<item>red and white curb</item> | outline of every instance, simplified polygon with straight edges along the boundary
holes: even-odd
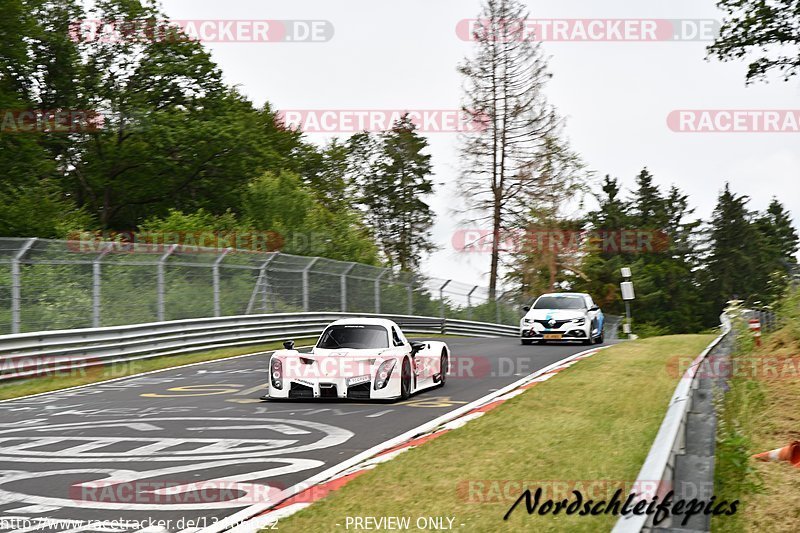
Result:
[[[381,463],[385,462],[408,450],[434,439],[475,419],[528,389],[555,376],[559,372],[608,347],[604,346],[569,356],[523,378],[507,386],[361,453],[318,474],[301,483],[282,491],[274,502],[252,505],[200,531],[204,533],[253,533],[293,514],[319,500]]]

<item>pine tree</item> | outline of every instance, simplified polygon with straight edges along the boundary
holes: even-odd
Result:
[[[763,239],[762,264],[764,269],[769,275],[769,280],[764,299],[767,303],[772,303],[781,297],[789,281],[789,275],[797,265],[798,235],[792,224],[791,217],[784,207],[777,199],[773,198],[766,211],[757,218],[756,225]]]
[[[427,140],[416,132],[416,127],[407,114],[394,124],[391,130],[382,134],[372,149],[377,150],[367,175],[362,176],[362,201],[366,211],[365,217],[373,231],[388,264],[402,271],[417,272],[422,256],[435,248],[431,241],[430,231],[434,220],[434,213],[423,197],[433,192],[431,156],[423,152],[428,148]],[[369,146],[369,141],[362,138],[359,142],[364,146]]]
[[[621,314],[624,308],[621,299],[619,285],[621,267],[628,266],[628,262],[619,251],[608,245],[611,239],[622,230],[630,228],[630,204],[622,198],[618,179],[606,175],[602,184],[600,192],[594,195],[598,203],[598,208],[586,214],[586,222],[590,237],[582,262],[581,269],[586,278],[576,280],[575,289],[590,293],[596,302],[609,314]]]
[[[749,300],[753,303],[761,301],[767,282],[768,276],[762,264],[764,242],[761,234],[753,220],[753,213],[747,209],[749,198],[745,196],[739,196],[732,192],[727,182],[720,195],[710,223],[708,242],[710,246],[705,269],[705,285],[706,299],[710,304],[711,321],[716,319],[728,300],[735,299]]]

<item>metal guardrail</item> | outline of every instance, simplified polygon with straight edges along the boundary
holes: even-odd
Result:
[[[683,450],[685,443],[683,438],[691,403],[692,391],[697,385],[696,372],[700,365],[714,348],[731,332],[732,326],[730,318],[723,314],[721,317],[722,333],[692,362],[675,390],[653,444],[638,475],[632,493],[635,501],[642,499],[652,499],[655,495],[663,496],[663,487],[668,487],[672,482],[676,458]],[[637,533],[651,530],[653,515],[637,515],[633,513],[620,517],[611,533]]]
[[[315,313],[311,312],[237,316],[217,318],[192,319],[122,326],[26,333],[0,336],[0,381],[53,375],[96,366],[116,364],[149,358],[260,344],[287,339],[303,339],[317,337],[330,322],[345,317],[382,317],[396,321],[405,332],[417,334],[455,334],[480,337],[518,336],[518,327],[471,321],[402,315],[383,315],[355,313]]]

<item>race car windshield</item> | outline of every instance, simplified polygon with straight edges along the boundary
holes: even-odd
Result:
[[[541,297],[535,302],[533,309],[584,309],[584,305],[583,298],[577,297]]]
[[[340,325],[330,327],[323,333],[317,346],[318,348],[329,349],[338,349],[342,348],[359,349],[366,349],[389,348],[389,341],[386,328],[376,325]]]

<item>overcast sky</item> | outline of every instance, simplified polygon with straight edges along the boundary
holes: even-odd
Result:
[[[667,128],[667,114],[676,109],[800,109],[800,80],[744,86],[745,64],[705,60],[706,42],[662,42],[545,42],[553,78],[546,91],[550,100],[568,120],[567,133],[574,147],[598,175],[612,174],[630,189],[639,170],[646,165],[661,186],[677,185],[689,194],[698,216],[707,218],[725,181],[729,181],[734,191],[751,196],[751,209],[764,209],[774,194],[790,209],[796,223],[800,218],[800,133],[676,133]],[[461,97],[461,80],[455,67],[474,45],[458,38],[455,27],[460,20],[478,17],[479,0],[407,0],[403,2],[344,0],[164,0],[164,9],[172,19],[309,19],[330,21],[336,34],[326,43],[207,43],[227,80],[259,105],[269,100],[276,109],[458,109]],[[455,133],[428,133],[438,189],[431,202],[438,215],[433,237],[441,249],[423,264],[428,275],[486,284],[489,255],[458,253],[450,242],[458,220],[450,211],[456,204],[456,181],[459,158]],[[545,0],[528,2],[533,19],[565,18],[722,19],[712,0]],[[323,142],[328,136],[312,134],[310,140]]]

